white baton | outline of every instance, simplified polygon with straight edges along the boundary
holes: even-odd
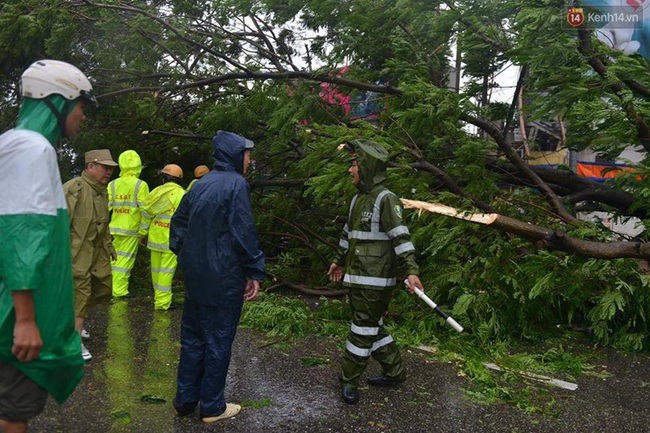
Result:
[[[414,293],[428,305],[437,312],[440,316],[444,318],[447,323],[451,326],[458,332],[462,332],[464,328],[457,322],[451,317],[438,307],[436,303],[427,296],[423,291],[416,287],[414,289]],[[409,288],[408,280],[404,280],[406,287]]]

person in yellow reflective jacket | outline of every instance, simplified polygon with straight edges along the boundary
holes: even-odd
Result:
[[[183,176],[182,170],[178,165],[168,164],[161,170],[162,184],[151,191],[143,206],[139,233],[141,245],[146,245],[151,251],[151,272],[154,291],[154,305],[155,309],[165,310],[169,309],[172,299],[172,283],[177,265],[177,257],[169,248],[169,239],[171,219],[186,191],[178,184]]]
[[[142,169],[140,156],[132,149],[121,153],[118,159],[120,171],[119,178],[112,181],[108,184],[109,209],[112,213],[109,226],[117,256],[117,260],[112,262],[111,268],[113,285],[112,292],[113,297],[130,297],[129,290],[129,278],[134,265],[138,249],[139,231],[141,219],[141,209],[149,193],[149,187],[146,182],[138,178]]]
[[[210,170],[208,166],[204,165],[198,165],[194,170],[194,178],[190,183],[186,189],[186,192],[189,192],[193,185],[206,174],[210,172]]]

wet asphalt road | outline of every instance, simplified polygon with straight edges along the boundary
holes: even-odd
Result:
[[[313,337],[295,342],[281,341],[247,329],[240,329],[237,335],[227,387],[227,400],[244,404],[246,408],[235,418],[213,424],[203,424],[197,414],[183,418],[175,418],[171,402],[174,396],[176,370],[179,348],[179,326],[181,311],[153,312],[151,297],[137,296],[127,301],[120,300],[95,309],[86,324],[92,339],[86,344],[95,358],[85,366],[85,377],[65,404],[58,407],[50,397],[44,413],[30,422],[29,432],[65,433],[110,432],[226,432],[233,433],[280,432],[386,432],[513,433],[517,432],[634,433],[650,431],[650,357],[643,355],[627,355],[605,350],[592,364],[595,372],[608,372],[610,376],[583,375],[574,380],[580,387],[575,391],[549,387],[549,393],[556,398],[557,416],[525,413],[512,405],[501,403],[479,403],[470,399],[463,390],[473,386],[452,364],[437,362],[432,354],[418,349],[403,349],[408,379],[399,389],[361,388],[361,403],[349,406],[340,401],[337,377],[340,352],[338,342],[322,337]],[[330,359],[330,363],[308,366],[302,361],[309,358]],[[377,364],[371,363],[368,374],[377,374]]]

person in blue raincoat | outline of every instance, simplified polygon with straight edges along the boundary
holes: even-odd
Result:
[[[253,142],[239,135],[219,130],[213,140],[215,167],[184,196],[171,221],[170,249],[176,254],[185,280],[185,300],[181,324],[181,351],[178,369],[177,390],[173,405],[178,416],[190,415],[200,403],[200,416],[204,422],[212,422],[232,417],[240,411],[241,406],[226,402],[224,392],[232,347],[244,301],[253,299],[259,291],[259,281],[265,277],[264,255],[258,246],[257,232],[254,224],[249,185],[243,176],[248,167]]]

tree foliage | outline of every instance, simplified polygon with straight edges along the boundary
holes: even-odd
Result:
[[[339,144],[355,138],[370,138],[387,147],[392,157],[388,186],[401,197],[446,204],[463,210],[497,213],[508,221],[493,229],[434,215],[406,213],[418,249],[427,291],[484,341],[494,338],[538,338],[560,326],[579,325],[592,328],[599,342],[638,349],[648,346],[648,276],[639,268],[650,256],[645,234],[633,240],[610,233],[604,226],[577,219],[577,212],[588,205],[620,216],[648,219],[648,167],[642,162],[635,178],[600,185],[565,170],[530,166],[518,153],[509,134],[516,122],[516,101],[493,102],[494,76],[513,63],[529,72],[516,87],[528,100],[526,115],[533,120],[566,122],[566,145],[576,149],[592,148],[604,155],[616,155],[628,144],[650,149],[650,131],[647,125],[650,78],[647,59],[614,51],[601,44],[589,29],[566,28],[564,1],[462,0],[458,1],[404,0],[264,0],[54,1],[16,0],[0,8],[1,84],[0,121],[5,130],[17,119],[16,89],[20,73],[36,58],[56,58],[76,64],[90,76],[101,99],[79,136],[61,151],[63,168],[74,164],[71,157],[90,148],[109,147],[115,156],[125,149],[135,149],[145,161],[144,177],[155,187],[157,170],[169,162],[178,163],[189,174],[196,165],[210,163],[211,138],[219,128],[243,134],[256,142],[255,169],[250,177],[263,249],[277,278],[321,286],[328,284],[324,276],[354,191],[346,172],[349,159],[336,149]],[[464,61],[465,84],[458,94],[448,88],[456,50]],[[353,120],[339,100],[346,97],[353,112],[363,103],[379,107],[373,120]]]

